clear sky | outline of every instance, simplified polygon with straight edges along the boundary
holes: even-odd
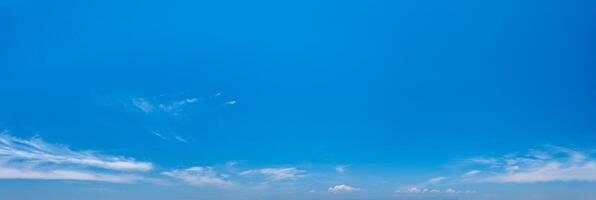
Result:
[[[596,2],[588,0],[492,1],[397,0],[203,1],[56,1],[0,0],[0,199],[21,200],[131,200],[260,200],[292,199],[299,200],[354,199],[371,200],[431,200],[480,199],[593,200],[596,195],[596,28]]]

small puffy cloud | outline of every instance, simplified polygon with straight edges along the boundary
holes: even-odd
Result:
[[[412,193],[416,193],[424,191],[420,189],[415,187],[410,187],[412,188],[408,188],[407,191],[407,192]]]
[[[340,184],[342,185],[338,185],[328,188],[328,191],[333,193],[348,192],[358,191],[362,189],[354,187],[348,185]]]
[[[185,169],[179,169],[161,173],[164,174],[163,175],[178,179],[183,181],[188,184],[196,186],[213,186],[222,187],[231,186],[235,184],[229,180],[225,180],[223,176],[217,173],[213,168],[208,167],[204,167],[196,166],[198,167],[193,167]]]
[[[243,171],[239,173],[240,176],[263,175],[267,180],[271,181],[292,180],[294,180],[305,177],[305,172],[304,170],[300,170],[296,168],[290,167],[292,168],[268,168],[249,170]]]
[[[235,100],[230,100],[232,101],[228,101],[223,104],[227,105],[233,105],[237,103],[237,101]]]

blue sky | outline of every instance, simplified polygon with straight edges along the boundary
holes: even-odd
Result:
[[[372,199],[376,200],[393,199],[565,199],[588,200],[596,196],[596,80],[595,1],[438,1],[232,1],[28,1],[4,0],[0,5],[0,199],[26,200],[165,199]]]

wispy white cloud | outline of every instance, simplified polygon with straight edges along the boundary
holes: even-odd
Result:
[[[446,179],[448,178],[445,177],[434,177],[436,178],[429,179],[426,183],[426,185],[432,185],[437,184],[445,180]]]
[[[428,188],[412,187],[408,187],[410,188],[402,189],[398,189],[394,191],[395,193],[404,194],[454,194],[459,193],[457,194],[468,193],[474,193],[474,191],[470,190],[457,190],[452,188],[448,188],[443,190],[439,189]]]
[[[237,103],[237,101],[235,100],[230,100],[232,101],[228,101],[223,104],[227,105],[233,105]]]
[[[346,172],[349,166],[350,165],[340,165],[338,166],[337,166],[334,168],[336,172],[341,173],[342,173]]]
[[[185,169],[180,169],[161,173],[164,175],[178,179],[183,181],[191,185],[198,186],[210,186],[225,187],[234,185],[235,184],[231,181],[224,179],[224,177],[216,172],[213,168],[209,167],[203,167],[197,166],[199,167],[193,167]]]
[[[400,188],[393,191],[396,193],[405,194],[440,194],[451,193],[450,191],[452,190],[457,192],[458,193],[465,193],[465,191],[463,190],[455,190],[450,188],[442,190],[437,188],[445,184],[443,183],[452,179],[444,176],[439,177],[432,178],[419,184],[413,185],[404,188]]]
[[[261,175],[266,176],[264,177],[270,181],[293,180],[294,180],[305,177],[305,173],[306,171],[291,167],[292,168],[268,168],[249,170],[243,171],[239,173],[240,176]]]
[[[191,104],[196,102],[199,100],[196,98],[186,98],[188,99],[184,99],[176,101],[165,103],[161,103],[157,106],[165,112],[175,112],[179,111],[180,108],[188,104]]]
[[[496,158],[485,158],[481,160],[491,160],[491,162],[475,162],[487,168],[482,176],[478,175],[473,177],[472,181],[485,182],[508,183],[528,183],[541,182],[564,181],[596,181],[596,158],[589,153],[562,147],[552,147],[552,146],[542,151],[533,150],[525,154],[511,154]]]
[[[343,184],[339,185],[338,185],[328,188],[328,191],[333,193],[348,192],[352,192],[361,190],[362,189],[358,188]]]
[[[0,166],[0,179],[25,179],[48,180],[66,180],[89,181],[96,181],[116,183],[132,183],[150,180],[138,175],[126,174],[115,174],[105,173],[90,171],[81,170],[63,169],[62,170],[56,169],[47,169],[39,168],[29,169],[20,167],[10,166]]]
[[[152,134],[164,140],[167,140],[167,138],[161,134],[155,131],[153,131]]]
[[[131,100],[133,105],[137,108],[146,113],[152,112],[154,110],[155,106],[149,102],[149,101],[144,98],[134,98],[132,99]]]
[[[472,170],[467,172],[462,176],[467,177],[474,176],[482,172],[479,170]]]
[[[97,181],[120,183],[130,183],[145,180],[142,176],[128,172],[145,172],[153,169],[153,164],[148,162],[140,162],[133,159],[120,156],[105,155],[89,151],[74,151],[65,146],[59,145],[49,144],[38,138],[33,138],[28,140],[11,136],[6,131],[0,134],[0,179],[34,179],[57,180],[74,180]]]
[[[0,134],[0,157],[6,162],[17,161],[21,163],[52,164],[66,164],[100,168],[113,170],[130,171],[147,171],[152,169],[153,167],[152,163],[135,161],[134,159],[120,156],[103,155],[89,151],[73,151],[64,146],[49,144],[38,138],[33,138],[29,140],[22,139],[5,134]]]
[[[148,97],[150,98],[141,97],[131,98],[132,105],[141,111],[145,113],[150,113],[159,111],[176,115],[183,111],[183,107],[199,102],[199,98],[190,97],[192,98],[174,99],[165,99],[161,96],[158,97]]]
[[[188,144],[189,143],[188,140],[187,140],[184,138],[178,135],[176,135],[175,134],[174,139],[180,142]]]

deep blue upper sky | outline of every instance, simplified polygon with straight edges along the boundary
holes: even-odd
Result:
[[[546,147],[551,154],[581,150],[586,156],[583,164],[566,163],[555,156],[557,162],[581,168],[594,163],[593,150],[596,146],[596,6],[596,2],[584,0],[564,1],[441,1],[437,0],[411,1],[46,1],[8,1],[0,1],[0,128],[8,138],[40,138],[49,145],[66,145],[73,151],[93,150],[104,155],[121,156],[151,163],[155,166],[146,176],[157,179],[172,170],[224,165],[232,161],[240,163],[240,180],[222,175],[223,179],[247,187],[257,180],[242,180],[258,169],[290,168],[304,172],[304,176],[266,183],[268,188],[287,187],[319,193],[343,184],[352,188],[358,198],[400,198],[393,189],[412,186],[431,188],[430,184],[418,184],[434,177],[454,178],[444,173],[454,173],[463,160],[481,157],[497,157]],[[527,191],[551,191],[551,195],[573,191],[579,199],[589,199],[587,193],[595,187],[596,178],[585,180],[556,178],[523,185]],[[17,187],[35,187],[40,190],[20,199],[36,199],[68,184],[60,181],[39,182],[30,177],[15,183],[13,178],[0,179],[0,198],[19,198]],[[507,196],[482,196],[484,191],[515,190],[502,181],[481,181],[477,182],[454,181],[436,188],[443,190],[461,185],[486,199],[523,197],[523,194]],[[147,183],[119,184],[91,182],[75,186],[82,191],[97,184],[103,189],[136,188],[109,197],[113,199],[137,197],[159,184]],[[316,198],[289,189],[285,192],[270,192],[258,198]],[[184,199],[207,194],[200,186],[180,189]],[[42,158],[14,158],[0,152],[0,158],[8,159],[11,168],[25,160]],[[65,163],[43,160],[53,169],[59,169]],[[233,196],[216,194],[212,198],[239,199]],[[333,169],[337,166],[345,166],[350,175]],[[87,165],[76,163],[76,167],[92,171]],[[588,171],[585,177],[596,176],[596,170]],[[170,185],[185,185],[169,179]],[[80,199],[98,198],[80,194]],[[378,191],[387,186],[389,194]],[[178,190],[177,186],[167,186],[168,190]],[[562,180],[573,182],[549,184]],[[420,198],[435,198],[425,194]],[[57,194],[54,198],[68,198]]]

